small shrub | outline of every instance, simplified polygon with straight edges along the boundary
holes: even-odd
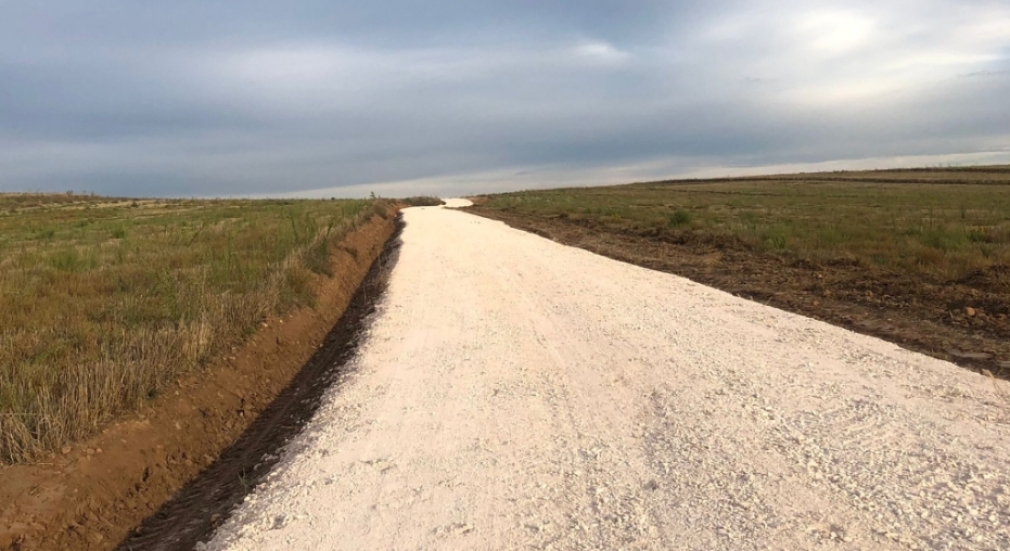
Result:
[[[310,271],[303,266],[295,265],[287,269],[280,291],[280,302],[278,306],[287,305],[298,307],[314,306],[316,302],[316,295],[312,286],[312,275]]]
[[[779,228],[765,230],[759,234],[759,239],[760,249],[767,251],[782,251],[788,248],[789,244],[789,235],[786,230]]]
[[[389,215],[387,211],[387,206],[381,201],[376,201],[373,206],[373,212],[381,218],[384,219],[388,219]]]
[[[692,221],[692,217],[690,213],[683,209],[679,209],[667,215],[668,225],[672,227],[679,227],[688,224]]]
[[[330,254],[330,244],[328,239],[325,238],[320,240],[315,244],[306,249],[304,257],[304,263],[307,268],[314,273],[319,274],[323,274],[331,278],[334,274],[330,266],[329,260]]]
[[[65,272],[81,272],[84,268],[84,262],[80,254],[76,248],[71,247],[59,250],[49,255],[48,260],[50,265],[58,271]]]
[[[997,227],[989,227],[987,228],[973,228],[968,231],[967,236],[968,241],[975,243],[980,243],[997,244],[1010,242],[1010,232]]]
[[[961,245],[959,236],[942,228],[935,228],[924,232],[920,237],[920,242],[927,246],[946,252],[953,251],[959,249]]]
[[[444,204],[444,201],[437,197],[431,196],[413,196],[402,199],[403,202],[412,207],[429,206],[439,206]]]

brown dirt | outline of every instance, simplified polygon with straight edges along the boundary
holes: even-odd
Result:
[[[587,221],[561,217],[541,218],[483,208],[478,204],[466,210],[565,244],[579,247],[605,256],[660,271],[673,273],[727,292],[893,342],[901,346],[980,371],[988,371],[1001,378],[1010,380],[1010,269],[1002,267],[977,272],[959,281],[929,283],[854,262],[821,263],[758,251],[741,241],[715,236],[710,239],[687,239],[673,243],[646,232],[614,233]]]
[[[348,235],[331,260],[336,279],[320,278],[317,306],[267,320],[247,343],[217,364],[179,380],[176,389],[161,396],[140,410],[108,426],[96,437],[64,449],[62,453],[36,464],[0,467],[0,549],[20,551],[51,550],[74,551],[112,550],[131,530],[168,500],[175,492],[218,458],[219,454],[234,442],[287,385],[314,353],[349,304],[354,293],[394,229],[394,219],[377,216]]]
[[[342,315],[321,345],[295,377],[234,443],[221,453],[217,460],[182,488],[154,514],[150,516],[116,547],[116,551],[191,551],[229,518],[234,510],[273,470],[285,452],[286,447],[314,417],[327,392],[345,382],[353,367],[348,363],[355,355],[398,258],[400,241],[399,235],[405,224],[398,215],[395,232],[387,239],[383,250],[373,263]]]

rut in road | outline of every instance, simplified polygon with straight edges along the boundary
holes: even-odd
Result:
[[[1010,548],[1009,406],[987,378],[878,340],[740,299],[671,275],[623,264],[457,211],[434,207],[406,209],[402,249],[385,298],[360,349],[351,380],[332,392],[305,432],[291,443],[277,468],[203,549],[218,551],[293,549],[1006,549]]]

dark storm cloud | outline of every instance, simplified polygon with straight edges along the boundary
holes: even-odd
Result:
[[[380,3],[185,1],[153,6],[127,2],[56,0],[38,5],[0,1],[0,190],[92,190],[104,193],[144,195],[272,194],[324,188],[327,194],[362,193],[368,188],[452,192],[665,176],[745,166],[813,164],[843,159],[855,166],[914,156],[959,161],[1010,160],[1006,100],[1010,91],[1010,7],[994,2],[912,1],[840,2],[386,2]]]

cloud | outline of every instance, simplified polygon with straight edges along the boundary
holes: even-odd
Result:
[[[872,18],[862,14],[841,10],[826,10],[803,13],[795,22],[798,41],[806,43],[811,50],[820,54],[830,56],[838,56],[857,51],[871,43],[876,25]]]
[[[685,174],[722,167],[799,166],[840,160],[855,165],[862,159],[919,158],[1003,152],[1010,139],[1006,98],[1010,92],[1010,7],[993,2],[940,0],[602,2],[574,6],[565,2],[409,2],[357,3],[300,1],[283,6],[263,1],[180,2],[154,6],[123,2],[55,0],[47,4],[8,3],[0,31],[0,190],[85,190],[130,195],[219,195],[291,193],[315,189],[356,191],[379,185],[473,187],[472,191]]]
[[[620,50],[608,43],[600,41],[588,42],[577,46],[572,50],[577,57],[592,62],[606,64],[619,64],[631,58],[629,53]]]

